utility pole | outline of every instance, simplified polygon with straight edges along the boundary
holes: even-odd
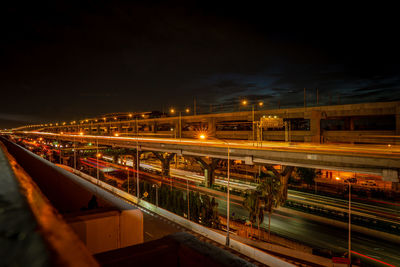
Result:
[[[230,247],[230,233],[229,235],[230,227],[230,152],[229,145],[228,143],[227,152],[227,176],[228,180],[227,189],[227,233],[226,242],[226,246]]]
[[[255,120],[254,107],[254,103],[252,106],[252,134],[253,145],[254,147],[255,138],[255,134],[254,132],[255,128],[254,130],[255,124]]]
[[[348,233],[348,256],[350,265],[351,267],[351,184],[348,180],[349,192],[349,208],[348,215],[349,219],[348,224],[349,224],[348,228],[349,232]]]
[[[97,158],[96,163],[96,170],[97,182],[98,184],[99,178],[99,168],[98,163],[99,159],[98,144],[98,140],[96,137],[96,160]]]
[[[316,90],[316,97],[317,101],[316,99],[317,105],[319,105],[319,91],[317,87]]]
[[[179,138],[181,142],[181,136],[182,138],[181,134],[182,130],[182,120],[181,111],[179,111]]]
[[[187,219],[190,220],[190,207],[189,192],[188,179],[186,179],[187,185],[187,209],[188,207]]]
[[[75,135],[74,138],[74,168],[76,171],[76,148]]]
[[[194,96],[194,106],[193,110],[195,117],[197,115],[196,112],[197,112],[196,107],[196,99]]]
[[[139,154],[138,149],[139,151],[138,140],[138,135],[136,138],[137,142],[136,147],[136,172],[137,188],[137,198],[139,202],[139,195],[140,197],[139,191],[140,187],[139,189],[139,172],[140,168],[139,163]]]

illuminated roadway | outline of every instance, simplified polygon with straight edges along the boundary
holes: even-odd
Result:
[[[226,158],[228,147],[230,152],[231,159],[244,160],[246,164],[279,164],[293,166],[357,172],[382,175],[384,180],[393,181],[398,181],[398,170],[400,167],[400,146],[371,145],[329,144],[296,143],[274,142],[269,142],[255,143],[247,141],[229,140],[209,140],[187,139],[155,138],[102,136],[84,135],[58,134],[39,132],[20,132],[17,134],[35,137],[53,138],[53,139],[76,142],[98,142],[99,145],[109,145],[117,147],[139,148],[139,150],[156,151],[175,153],[179,155],[198,156],[208,156],[218,158]]]
[[[400,205],[395,203],[383,202],[378,203],[374,202],[373,205],[352,201],[352,214],[386,221],[398,224],[400,224]],[[336,198],[295,191],[293,190],[289,190],[288,195],[288,200],[294,200],[299,203],[310,204],[310,205],[323,207],[340,211],[347,213],[348,209],[348,201]],[[189,180],[198,183],[204,182],[204,176],[190,171],[171,168],[171,176]],[[230,187],[242,190],[251,189],[255,189],[256,186],[237,182],[230,181]],[[161,166],[141,162],[140,164],[141,168],[151,169],[161,171]],[[216,185],[227,185],[227,181],[216,177],[215,182]],[[129,166],[133,166],[132,161],[128,159],[126,163]],[[242,201],[242,197],[237,197],[237,201]],[[110,157],[104,156],[105,159],[112,160]],[[235,198],[235,194],[230,197]],[[381,205],[379,207],[375,204]],[[208,190],[205,187],[204,190]]]

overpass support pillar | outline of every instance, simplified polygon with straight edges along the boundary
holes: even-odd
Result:
[[[153,152],[154,155],[160,160],[162,169],[162,176],[165,177],[169,177],[170,175],[170,162],[175,155],[175,153],[169,153]]]
[[[399,104],[397,105],[396,106],[395,112],[396,122],[396,135],[400,135],[400,104]],[[399,144],[399,141],[397,141],[398,143],[396,144]]]
[[[214,118],[210,118],[207,120],[208,126],[207,125],[208,130],[207,128],[208,134],[210,136],[215,136],[216,134],[216,119]]]
[[[314,110],[316,111],[311,111],[310,124],[311,142],[316,143],[321,143],[321,132],[320,125],[322,114],[321,116],[321,111],[320,111]]]
[[[112,163],[117,164],[118,164],[119,156],[120,155],[112,155]]]
[[[195,157],[196,160],[200,165],[204,172],[205,182],[206,187],[210,188],[215,182],[215,171],[219,162],[220,162],[220,159],[217,159],[213,158],[208,162],[206,162],[203,158],[199,157]]]
[[[294,167],[292,166],[282,166],[282,170],[280,171],[276,170],[272,165],[266,165],[265,168],[273,173],[275,176],[279,178],[280,182],[280,194],[282,198],[286,200],[287,199],[288,185],[288,180],[292,173],[294,169]]]
[[[398,184],[399,180],[399,175],[398,170],[394,169],[383,169],[382,174],[382,180],[384,181],[397,182]]]

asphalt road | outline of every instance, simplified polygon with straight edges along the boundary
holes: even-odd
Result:
[[[348,231],[334,226],[315,222],[296,215],[280,211],[276,211],[271,218],[271,232],[281,236],[296,240],[314,247],[328,249],[340,253],[347,251],[348,245]],[[400,255],[399,251],[400,245],[388,242],[384,240],[374,238],[354,232],[352,232],[352,250],[373,258],[396,266],[400,266]],[[234,202],[230,205],[231,214],[235,212],[235,217],[248,217],[248,212],[240,205]],[[226,200],[218,199],[220,215],[226,213]],[[261,227],[267,228],[268,217],[264,216],[264,222]],[[372,264],[374,261],[367,261]],[[363,261],[367,260],[364,257]]]

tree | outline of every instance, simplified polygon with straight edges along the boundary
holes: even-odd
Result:
[[[280,182],[280,198],[281,204],[284,204],[287,199],[288,187],[288,181],[294,168],[293,166],[282,166],[282,171],[277,171],[274,167],[270,165],[266,165],[265,168],[269,171],[265,173],[263,171],[260,175],[260,180],[264,177],[271,176],[275,176]]]
[[[264,218],[264,213],[267,212],[269,216],[268,231],[268,240],[270,237],[270,218],[272,213],[274,209],[281,205],[285,202],[285,198],[282,197],[281,190],[282,184],[280,183],[280,179],[273,175],[268,173],[265,173],[259,177],[263,178],[260,183],[255,190],[248,190],[244,197],[243,205],[249,212],[249,219],[251,223],[251,228],[253,223],[257,222],[258,229],[260,229],[259,225],[263,222]]]
[[[260,196],[259,197],[259,192],[256,188],[256,190],[253,190],[249,189],[248,191],[247,189],[244,198],[243,205],[249,212],[249,220],[251,223],[251,233],[252,231],[252,225],[256,222],[257,216],[257,211],[258,211],[260,207],[258,206],[259,204],[258,200]]]
[[[270,240],[270,225],[271,215],[274,209],[283,204],[285,204],[284,203],[286,199],[282,199],[281,190],[280,191],[281,186],[284,186],[280,183],[280,179],[272,175],[271,176],[267,176],[261,183],[258,187],[261,193],[261,197],[264,203],[264,209],[268,214],[268,240]]]

